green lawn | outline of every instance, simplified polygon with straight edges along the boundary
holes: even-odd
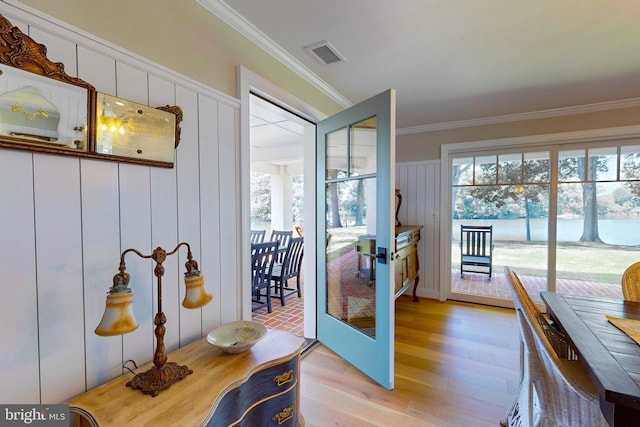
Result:
[[[635,262],[640,261],[640,247],[613,245],[598,243],[588,243],[576,242],[559,244],[557,248],[557,277],[568,279],[586,279],[606,283],[620,283],[621,275],[628,266]],[[547,251],[546,242],[494,241],[494,271],[501,271],[504,266],[517,268],[524,273],[539,276],[546,276],[547,266]],[[366,234],[366,227],[337,228],[328,230],[331,235],[329,246],[330,260],[348,251],[353,250],[359,236]],[[455,240],[452,244],[452,267],[456,269],[459,265],[459,244]]]
[[[592,280],[605,283],[619,283],[622,274],[629,265],[640,260],[640,248],[628,246],[611,245],[599,243],[588,243],[576,242],[558,244],[556,257],[557,263],[557,277],[569,279],[583,279],[587,277]],[[545,276],[547,268],[547,251],[546,242],[532,242],[494,241],[494,269],[498,270],[505,266],[516,267],[528,274]],[[453,242],[452,262],[455,267],[459,256],[458,242]]]

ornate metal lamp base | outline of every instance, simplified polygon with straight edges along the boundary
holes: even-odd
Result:
[[[184,378],[188,375],[194,373],[186,366],[179,365],[173,362],[168,362],[161,368],[154,366],[147,371],[136,375],[133,379],[126,383],[126,386],[139,390],[146,394],[149,394],[153,397],[157,396],[159,392],[168,388],[174,383]]]

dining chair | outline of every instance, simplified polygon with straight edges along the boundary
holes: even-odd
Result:
[[[251,236],[251,243],[253,244],[257,243],[261,243],[264,241],[264,237],[266,232],[266,230],[250,230]]]
[[[534,345],[532,337],[525,322],[523,320],[520,308],[516,308],[516,316],[520,331],[520,381],[517,389],[515,401],[504,417],[500,422],[500,427],[523,427],[534,426],[534,419],[540,419],[540,412],[537,404],[538,398],[534,386],[533,379],[540,375],[539,361],[534,353]]]
[[[273,230],[271,234],[270,241],[278,241],[280,249],[276,261],[277,264],[282,264],[286,250],[293,233],[292,231],[285,231]]]
[[[516,309],[520,309],[529,313],[534,317],[539,324],[545,335],[551,344],[558,356],[568,360],[578,360],[578,355],[572,346],[562,333],[558,331],[556,327],[553,323],[539,308],[535,302],[530,296],[523,285],[518,275],[508,267],[504,267],[505,277],[512,290],[514,305]]]
[[[278,264],[274,266],[272,277],[274,284],[275,295],[279,295],[281,301],[281,305],[285,307],[285,298],[289,296],[297,293],[298,297],[301,297],[300,277],[304,248],[304,237],[292,237],[290,241],[285,253],[284,259],[282,264]],[[288,287],[288,280],[296,278],[296,283],[295,287]]]
[[[271,296],[271,283],[274,264],[278,249],[278,241],[251,244],[252,255],[251,253],[252,271],[252,304],[252,312],[266,306],[268,313],[272,313]]]
[[[529,296],[518,275],[508,267],[505,267],[505,276],[513,291],[513,299],[520,327],[521,337],[521,352],[520,356],[521,378],[515,402],[501,422],[503,426],[517,427],[532,426],[556,426],[589,425],[600,426],[604,419],[599,409],[598,397],[594,386],[586,371],[580,363],[578,354],[565,337],[538,307],[533,299]],[[578,409],[574,416],[561,413],[575,405]]]
[[[629,301],[640,302],[640,262],[637,262],[630,265],[624,272],[622,276],[622,286],[623,296],[624,300]]]
[[[558,357],[533,313],[524,308],[516,310],[523,344],[522,358],[523,362],[523,374],[515,403],[500,424],[507,427],[560,426],[568,427],[575,426],[604,427],[608,425],[600,409],[597,391],[586,370],[577,360],[566,360]]]

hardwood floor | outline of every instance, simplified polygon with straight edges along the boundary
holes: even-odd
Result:
[[[422,298],[419,303],[413,303],[410,297],[401,296],[396,303],[395,388],[390,392],[378,385],[323,345],[319,345],[304,354],[301,366],[301,409],[307,426],[342,426],[357,427],[376,426],[393,427],[416,426],[467,427],[498,426],[499,421],[514,400],[519,378],[519,333],[514,310],[463,303],[434,301]]]

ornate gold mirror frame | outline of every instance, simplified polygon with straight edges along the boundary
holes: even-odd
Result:
[[[88,158],[171,168],[174,164],[174,153],[160,157],[151,155],[155,150],[153,142],[154,123],[141,124],[138,116],[136,122],[137,130],[142,126],[153,131],[144,149],[134,150],[135,156],[119,155],[127,150],[114,154],[96,151],[97,93],[93,85],[67,74],[62,63],[54,63],[48,59],[46,47],[36,42],[0,14],[0,148]],[[156,109],[160,115],[167,114],[174,134],[164,138],[162,145],[170,144],[175,149],[179,143],[182,114],[180,107],[167,105]],[[127,145],[126,136],[121,145]],[[152,114],[158,122],[157,114]]]

